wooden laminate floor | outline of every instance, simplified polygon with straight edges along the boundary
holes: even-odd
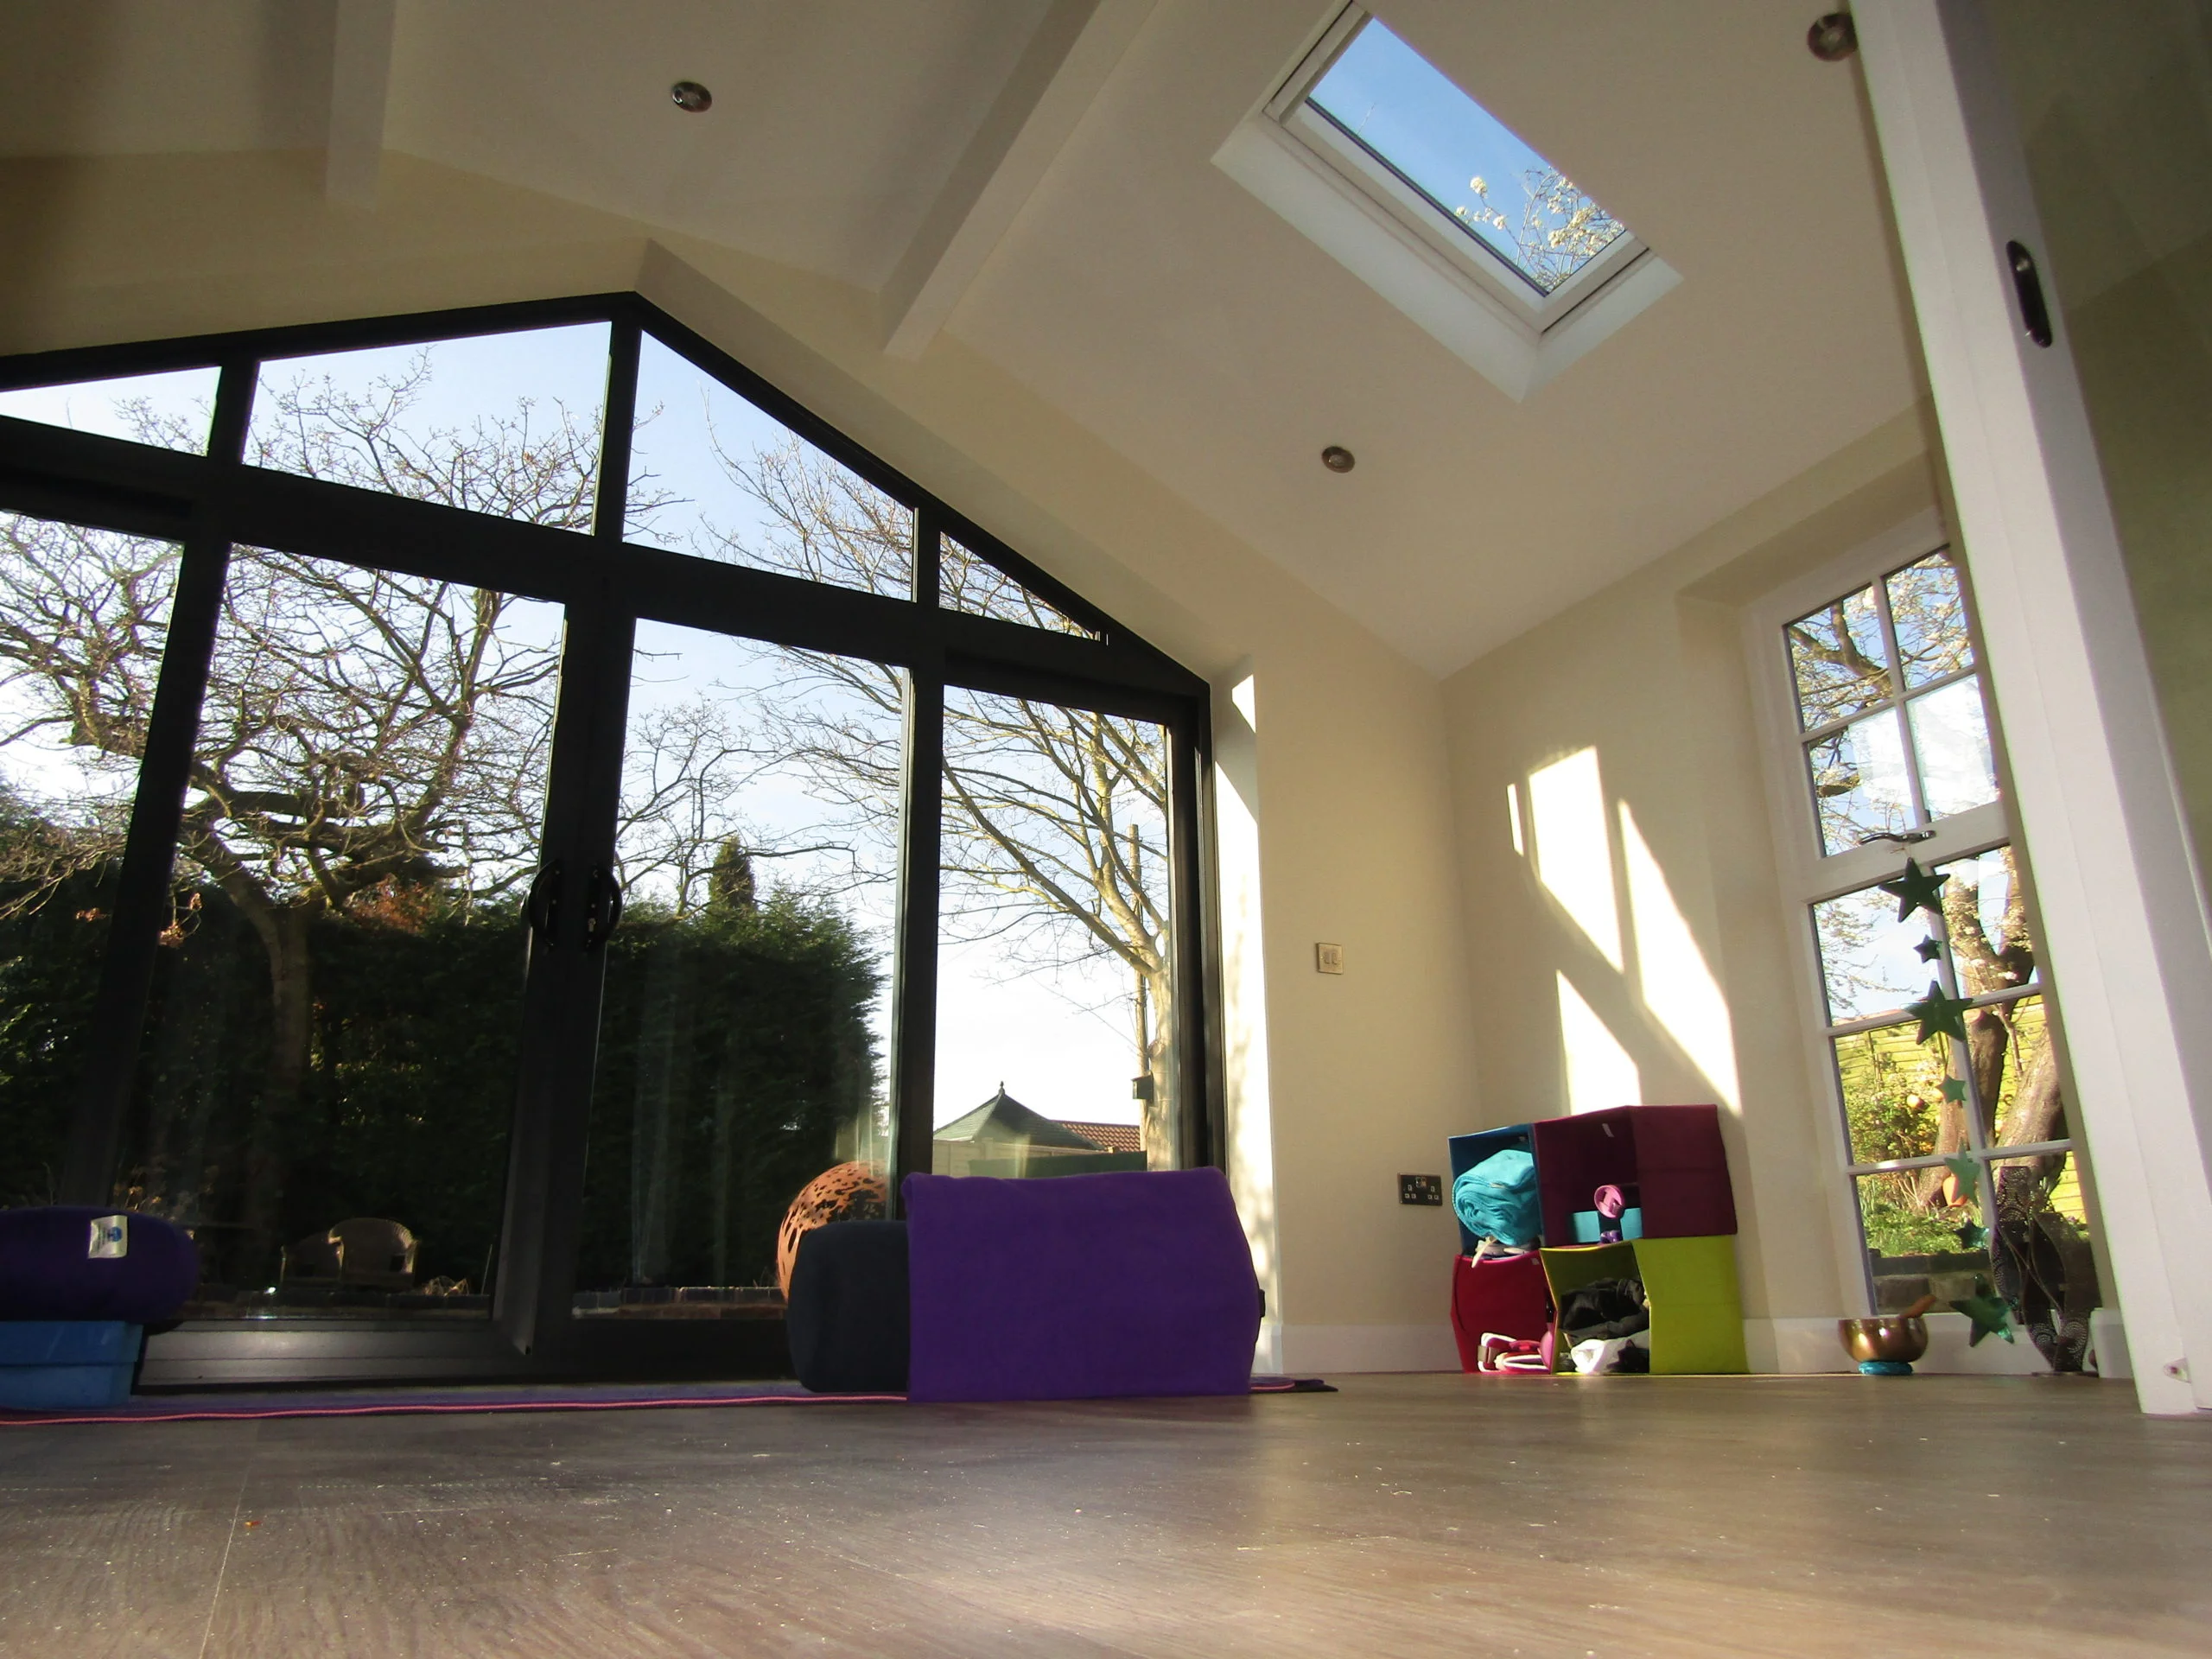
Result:
[[[1015,1656],[2206,1654],[2212,1642],[2212,1422],[2143,1420],[2126,1385],[2062,1379],[1510,1378],[1345,1376],[1339,1395],[1002,1407],[755,1408],[0,1430],[0,1655],[33,1656],[601,1655]]]

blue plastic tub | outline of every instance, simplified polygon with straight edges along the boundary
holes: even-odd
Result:
[[[0,1408],[22,1410],[64,1408],[119,1404],[129,1397],[143,1339],[143,1326],[122,1321],[0,1321]]]
[[[1610,1224],[1595,1210],[1575,1211],[1572,1217],[1577,1243],[1593,1243],[1600,1242],[1602,1234],[1611,1225],[1617,1224],[1623,1240],[1640,1239],[1643,1235],[1641,1207],[1631,1206],[1624,1210],[1617,1224]]]

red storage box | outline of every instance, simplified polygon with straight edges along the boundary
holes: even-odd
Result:
[[[1455,1259],[1452,1285],[1452,1320],[1465,1372],[1480,1371],[1480,1345],[1485,1334],[1497,1334],[1521,1340],[1544,1342],[1551,1332],[1553,1311],[1547,1278],[1539,1255],[1533,1251],[1514,1255],[1478,1260],[1463,1255]]]

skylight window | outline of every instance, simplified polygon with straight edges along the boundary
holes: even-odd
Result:
[[[1262,106],[1235,130],[1214,157],[1216,164],[1429,334],[1516,401],[1525,397],[1641,312],[1681,279],[1616,216],[1383,23],[1354,4],[1339,10]]]
[[[1307,95],[1307,103],[1458,226],[1479,240],[1541,295],[1549,295],[1589,264],[1625,232],[1623,226],[1586,194],[1376,19],[1366,19]]]

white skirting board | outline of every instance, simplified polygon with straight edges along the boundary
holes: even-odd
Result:
[[[1857,1368],[1842,1350],[1835,1318],[1784,1318],[1745,1320],[1746,1351],[1752,1372],[1796,1374],[1848,1372]],[[1916,1372],[1937,1375],[2040,1375],[2050,1368],[2023,1332],[2011,1344],[1993,1337],[1973,1345],[1969,1321],[1961,1314],[1945,1312],[1929,1313],[1929,1351],[1914,1365]],[[2124,1330],[2118,1310],[2097,1310],[2092,1316],[2092,1366],[2107,1379],[2131,1377]]]
[[[1283,1325],[1264,1320],[1255,1349],[1255,1370],[1295,1375],[1370,1372],[1459,1371],[1460,1364],[1455,1339],[1448,1322],[1407,1325]]]
[[[1262,1324],[1254,1358],[1255,1371],[1270,1374],[1458,1371],[1461,1366],[1449,1324],[1404,1325],[1287,1325],[1268,1319]],[[1747,1357],[1753,1373],[1806,1375],[1855,1371],[1839,1339],[1835,1317],[1745,1319]],[[2038,1375],[2048,1370],[2040,1354],[2024,1335],[2010,1344],[1993,1337],[1971,1345],[1969,1322],[1960,1313],[1941,1313],[1928,1315],[1931,1347],[1915,1369],[1924,1375]],[[2118,1310],[2099,1309],[2092,1316],[2092,1367],[2108,1380],[2132,1377],[2124,1328]]]

